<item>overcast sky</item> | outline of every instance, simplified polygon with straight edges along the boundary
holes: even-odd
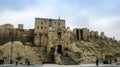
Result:
[[[66,19],[66,26],[68,26],[72,29],[77,27],[78,28],[84,28],[86,27],[90,29],[91,30],[93,30],[101,32],[103,31],[108,37],[113,37],[114,35],[116,39],[120,40],[120,5],[120,0],[0,0],[0,25],[8,23],[14,24],[16,28],[18,24],[24,24],[24,28],[34,28],[34,25],[35,17],[44,18],[53,18],[58,19],[60,15],[61,19]]]

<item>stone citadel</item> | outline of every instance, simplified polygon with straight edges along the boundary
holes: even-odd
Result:
[[[99,36],[98,31],[88,30],[90,29],[84,28],[75,28],[72,30],[70,30],[70,27],[66,27],[66,23],[64,19],[60,19],[40,18],[35,18],[35,25],[34,29],[30,29],[28,30],[23,28],[23,24],[18,24],[18,28],[13,28],[15,27],[11,24],[0,25],[0,45],[2,45],[10,41],[19,41],[23,43],[24,45],[29,46],[37,53],[37,57],[34,58],[38,58],[41,60],[35,60],[34,63],[42,62],[45,63],[49,63],[66,64],[77,64],[81,62],[82,63],[90,62],[94,62],[96,59],[97,58],[101,60],[102,61],[110,59],[115,59],[115,58],[119,59],[120,57],[120,41],[115,40],[115,38],[110,38],[105,35],[104,32],[101,32]],[[1,52],[1,58],[3,58],[5,57],[1,47],[0,54]],[[27,57],[32,62],[34,61]],[[15,60],[16,56],[12,59]],[[23,62],[22,60],[21,63]],[[21,56],[20,54],[19,56]]]

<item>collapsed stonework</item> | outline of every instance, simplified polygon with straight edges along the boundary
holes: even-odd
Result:
[[[13,60],[15,60],[15,59],[18,55],[22,57],[21,62],[22,64],[26,57],[27,58],[34,64],[35,63],[41,63],[39,62],[45,63],[49,63],[66,64],[75,64],[91,62],[95,62],[96,59],[100,59],[102,61],[108,59],[115,59],[115,58],[119,59],[120,51],[119,46],[120,48],[120,42],[116,40],[114,39],[116,38],[110,38],[105,35],[104,32],[101,32],[99,36],[98,31],[92,31],[86,28],[75,28],[72,30],[70,30],[70,27],[66,27],[65,22],[65,20],[59,18],[59,19],[38,18],[35,18],[35,28],[30,30],[25,30],[23,29],[23,25],[19,24],[17,29],[14,29],[13,26],[9,27],[11,29],[5,29],[8,27],[4,27],[6,28],[4,29],[0,27],[0,31],[4,31],[5,30],[9,32],[10,34],[10,31],[14,31],[13,35],[9,34],[10,35],[5,35],[7,36],[11,35],[11,36],[14,42],[15,38],[15,37],[22,38],[24,39],[20,40],[16,39],[16,40],[26,42],[23,44],[25,45],[15,47],[13,47],[17,50],[14,50],[19,53],[15,54],[13,54]],[[9,55],[5,55],[3,54],[8,51],[3,50],[3,46],[5,46],[6,45],[2,45],[0,52],[1,58],[2,59]],[[26,46],[28,48],[26,48],[22,47],[22,46]],[[31,55],[27,54],[31,51]],[[21,48],[20,50],[18,50],[16,48]],[[0,33],[1,37],[3,33]],[[8,47],[4,47],[5,49]],[[20,44],[19,42],[18,46]],[[7,53],[10,54],[10,53],[11,52]],[[25,44],[27,44],[29,45],[26,45]],[[8,61],[8,56],[7,59]],[[22,48],[23,50],[21,50]],[[20,33],[17,33],[18,32]],[[31,44],[33,45],[30,45]],[[110,49],[112,50],[109,50]]]

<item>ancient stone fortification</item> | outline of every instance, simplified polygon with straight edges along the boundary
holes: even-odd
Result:
[[[75,28],[72,30],[70,30],[70,27],[66,27],[65,22],[65,20],[61,19],[56,19],[40,18],[36,18],[35,21],[35,25],[34,29],[28,30],[26,30],[24,29],[22,24],[19,24],[17,29],[12,26],[14,25],[8,24],[0,26],[0,37],[3,38],[8,38],[8,40],[6,41],[5,39],[5,42],[9,41],[16,41],[14,40],[21,41],[25,45],[31,47],[27,49],[36,53],[34,55],[34,53],[32,54],[35,59],[40,59],[38,60],[33,60],[27,56],[29,56],[27,53],[25,57],[26,58],[30,59],[32,63],[47,62],[51,63],[66,64],[77,64],[81,62],[82,63],[91,62],[95,62],[96,58],[97,58],[103,61],[104,60],[113,59],[117,58],[118,60],[120,56],[120,42],[114,39],[115,38],[110,38],[105,35],[102,31],[99,35],[97,31],[90,30],[86,28]],[[1,49],[1,58],[7,57],[4,54],[4,50]],[[18,52],[18,55],[23,57],[24,53],[21,55]],[[26,50],[25,48],[21,48],[24,50],[24,49]],[[17,57],[16,54],[14,57]],[[3,43],[2,40],[1,43]],[[28,52],[30,51],[25,51]],[[15,60],[14,58],[12,59]],[[21,61],[23,62],[22,59]],[[6,32],[8,33],[5,33]],[[34,49],[36,50],[33,50]],[[21,50],[20,51],[21,53]]]
[[[12,40],[13,42],[13,40],[16,41],[22,41],[20,42],[24,43],[28,42],[33,43],[33,36],[34,38],[33,33],[33,29],[29,29],[29,30],[23,28],[23,24],[18,24],[18,28],[13,28],[15,27],[11,24],[7,24],[3,25],[0,25],[0,45],[2,45]]]

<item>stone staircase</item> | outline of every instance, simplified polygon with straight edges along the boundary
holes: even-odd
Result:
[[[46,63],[49,63],[54,64],[55,63],[54,56],[55,55],[50,55],[49,54],[48,59]]]
[[[79,64],[79,63],[70,58],[68,55],[63,55],[61,56],[62,62],[64,65],[75,65]]]
[[[55,62],[54,58],[54,54],[53,53],[49,53],[48,55],[47,53],[44,61],[43,64],[54,64]]]

